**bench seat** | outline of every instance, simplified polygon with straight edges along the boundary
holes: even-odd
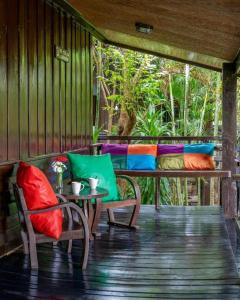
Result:
[[[230,178],[231,176],[231,171],[229,170],[163,170],[159,169],[153,170],[129,170],[125,169],[117,170],[116,168],[115,173],[118,175],[126,175],[134,177],[184,177],[182,178],[189,177],[213,177]]]

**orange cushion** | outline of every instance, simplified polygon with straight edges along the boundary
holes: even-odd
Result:
[[[185,169],[192,170],[211,170],[215,168],[215,165],[213,160],[211,156],[206,154],[197,154],[195,153],[191,154],[186,154],[185,152],[184,157],[184,161]]]
[[[29,210],[41,209],[53,206],[59,204],[58,200],[48,180],[42,171],[36,167],[20,161],[19,167],[17,173],[17,183],[20,188],[22,188],[26,203]],[[49,212],[42,213],[30,216],[33,227],[35,230],[48,236],[58,240],[62,232],[62,226],[63,220],[61,208],[53,211]]]
[[[157,155],[157,145],[139,144],[135,144],[133,145],[128,145],[128,154],[138,154],[151,155],[156,157]]]

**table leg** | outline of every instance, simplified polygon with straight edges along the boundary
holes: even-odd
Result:
[[[90,201],[86,202],[88,201],[83,201],[83,210],[84,214],[86,217],[88,221],[89,233],[89,239],[91,240],[95,239],[94,238],[92,234],[91,227],[92,227],[92,223],[90,222],[91,218],[91,215],[88,214],[91,214],[91,210],[89,209],[89,205]]]
[[[92,230],[91,230],[93,235],[96,237],[100,236],[101,235],[98,231],[97,233],[97,227],[99,223],[100,219],[101,212],[102,208],[102,200],[99,198],[97,198],[96,201],[96,205],[95,209],[93,222],[92,225]]]

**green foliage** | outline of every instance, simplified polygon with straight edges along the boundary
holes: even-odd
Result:
[[[98,139],[99,136],[103,128],[103,126],[99,127],[101,128],[95,128],[97,127],[93,126],[93,135],[92,140],[93,144],[96,143],[97,143]]]
[[[136,127],[133,132],[133,135],[146,136],[160,136],[164,135],[164,136],[172,134],[171,133],[170,127],[169,123],[163,123],[164,116],[165,112],[161,111],[156,112],[154,106],[152,108],[146,109],[140,114],[139,112],[137,115],[137,123]]]
[[[129,110],[133,111],[136,117],[136,124],[132,132],[133,135],[148,136],[170,136],[175,134],[176,136],[189,135],[197,136],[218,134],[218,130],[221,125],[220,121],[221,111],[219,104],[221,96],[220,75],[218,73],[197,67],[191,66],[157,57],[112,46],[103,45],[96,43],[96,53],[95,57],[100,57],[100,60],[95,59],[96,67],[101,69],[98,78],[102,84],[103,95],[105,93],[105,107],[101,107],[109,113],[109,123],[108,127],[109,133],[117,134],[117,122],[113,123],[113,117],[119,117],[122,110]],[[174,179],[164,179],[161,179],[161,200],[162,204],[183,204],[188,195],[186,182],[181,182]],[[148,178],[138,178],[140,184],[144,203],[152,203],[154,194],[154,184],[152,179]],[[118,106],[118,110],[114,109]]]

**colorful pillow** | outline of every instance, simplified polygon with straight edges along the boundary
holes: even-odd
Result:
[[[103,144],[102,147],[102,154],[107,154],[108,152],[111,156],[111,158],[114,169],[127,169],[127,160],[128,148],[128,144]]]
[[[131,145],[125,144],[102,144],[102,154],[110,153],[112,162],[115,169],[141,170],[152,170],[156,169],[156,165],[157,147],[156,145],[138,144]]]
[[[104,202],[119,200],[120,198],[118,191],[116,178],[110,156],[110,154],[98,155],[84,155],[68,153],[68,158],[70,162],[73,179],[74,180],[81,178],[87,179],[91,177],[96,177],[100,180],[98,186],[107,190],[108,190],[108,196],[103,197],[102,200]]]
[[[214,162],[212,158],[214,151],[214,149],[215,145],[211,143],[206,143],[204,144],[195,144],[189,145],[189,144],[184,146],[184,161],[185,169],[192,170],[210,170],[215,168],[215,166]]]
[[[215,165],[213,160],[212,157],[207,154],[192,153],[190,154],[184,154],[184,161],[185,169],[190,170],[211,170],[215,168]]]
[[[20,188],[22,188],[23,192],[26,202],[27,208],[30,210],[40,209],[50,207],[59,204],[59,203],[53,190],[46,177],[41,170],[36,167],[20,161],[19,167],[17,173],[17,183]],[[49,212],[42,213],[30,216],[31,221],[34,229],[37,231],[55,239],[57,239],[61,236],[63,219],[61,208],[53,211]]]
[[[166,155],[163,155],[159,156],[159,168],[162,169],[184,169],[184,156],[181,154],[170,154]]]
[[[185,145],[181,144],[171,145],[163,145],[159,144],[157,154],[158,152],[159,169],[176,169],[199,170],[210,170],[215,168],[214,162],[212,158],[214,150],[214,144],[210,143],[204,144],[196,144],[188,145],[190,144]]]
[[[162,144],[164,145],[158,144],[157,147],[157,153],[159,164],[159,168],[162,169],[184,169],[184,157],[183,159],[184,145],[182,144],[168,145]]]
[[[127,169],[132,170],[154,170],[157,168],[156,167],[157,145],[136,144],[132,145],[128,145],[127,167]]]

